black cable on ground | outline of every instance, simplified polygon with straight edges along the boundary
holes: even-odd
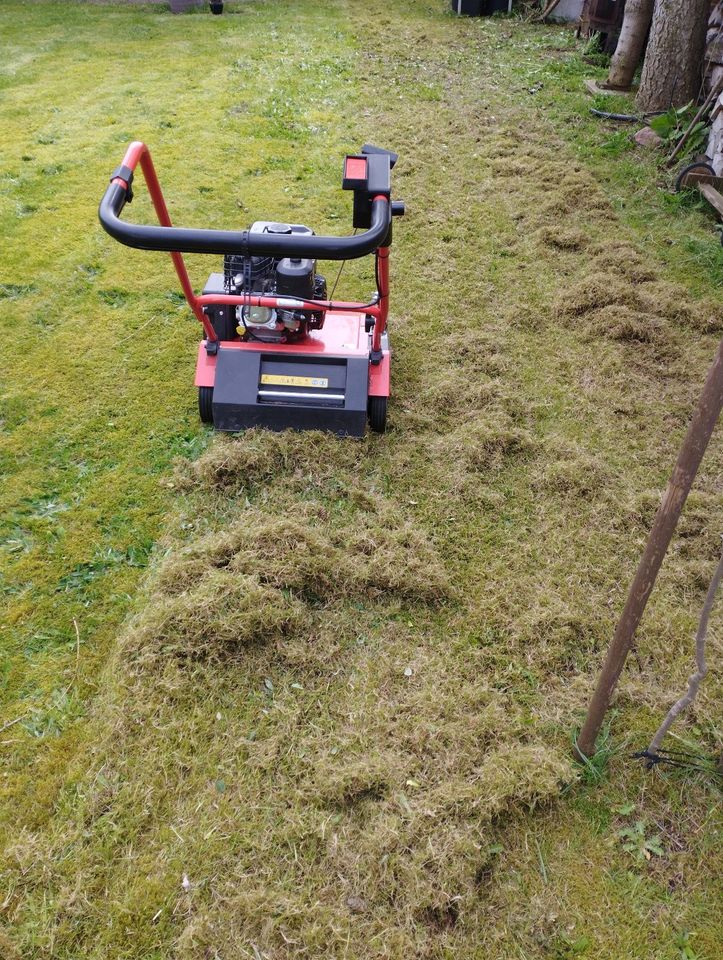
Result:
[[[643,114],[642,116],[626,114],[621,114],[603,111],[595,108],[590,108],[590,113],[595,116],[605,119],[623,122],[633,122],[646,123],[653,118],[662,115],[660,111]]]

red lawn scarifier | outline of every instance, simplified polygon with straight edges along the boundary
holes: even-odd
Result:
[[[392,237],[392,217],[404,215],[404,203],[391,200],[391,172],[398,155],[367,144],[358,155],[345,157],[342,188],[354,191],[353,227],[365,231],[348,237],[320,237],[303,225],[260,221],[243,231],[175,228],[172,224],[147,146],[137,141],[130,145],[120,166],[114,171],[98,212],[103,228],[121,243],[138,249],[170,252],[183,292],[205,335],[199,346],[196,374],[201,419],[226,432],[255,427],[330,430],[340,435],[364,436],[367,418],[373,431],[384,432],[390,386],[390,355],[387,332],[389,300],[389,254]],[[317,258],[342,261],[374,253],[377,290],[368,303],[328,301],[325,278],[316,273]],[[160,226],[133,225],[119,219],[124,206],[132,200],[133,175],[139,161]],[[212,273],[200,297],[193,292],[182,253],[223,255],[223,273]]]

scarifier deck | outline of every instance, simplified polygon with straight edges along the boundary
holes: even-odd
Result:
[[[364,314],[329,312],[324,329],[312,332],[304,341],[294,344],[266,344],[256,341],[223,341],[216,354],[208,354],[205,340],[199,344],[195,383],[197,387],[213,388],[213,422],[218,430],[233,432],[258,426],[272,429],[327,429],[343,436],[364,436],[369,396],[388,396],[390,388],[390,354],[386,334],[383,339],[383,355],[380,364],[369,363],[370,336],[364,329]]]

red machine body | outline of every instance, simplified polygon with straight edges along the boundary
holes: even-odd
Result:
[[[342,186],[354,192],[354,226],[365,231],[350,237],[317,237],[310,229],[297,225],[259,223],[244,231],[192,230],[173,227],[147,145],[136,141],[130,145],[100,204],[99,217],[107,232],[126,245],[147,250],[164,250],[170,253],[183,293],[204,334],[198,349],[196,373],[201,418],[222,430],[232,431],[260,425],[275,429],[329,429],[339,434],[362,436],[368,419],[373,430],[384,432],[390,385],[390,354],[387,331],[389,308],[389,261],[392,217],[404,214],[404,204],[391,201],[390,171],[398,158],[393,153],[367,144],[359,155],[345,157]],[[327,290],[324,278],[315,274],[316,257],[341,261],[371,254],[375,256],[376,291],[367,303],[331,300],[318,296],[318,289]],[[160,226],[133,225],[119,219],[125,204],[132,200],[133,175],[140,165]],[[195,294],[183,256],[184,251],[224,255],[224,274],[211,274],[207,292]],[[287,283],[312,283],[314,296],[277,293],[275,276]]]

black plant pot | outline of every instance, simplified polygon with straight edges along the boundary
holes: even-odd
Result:
[[[223,2],[213,2],[213,0],[210,4],[211,13],[215,15],[221,15],[223,12],[223,6],[224,6]]]

